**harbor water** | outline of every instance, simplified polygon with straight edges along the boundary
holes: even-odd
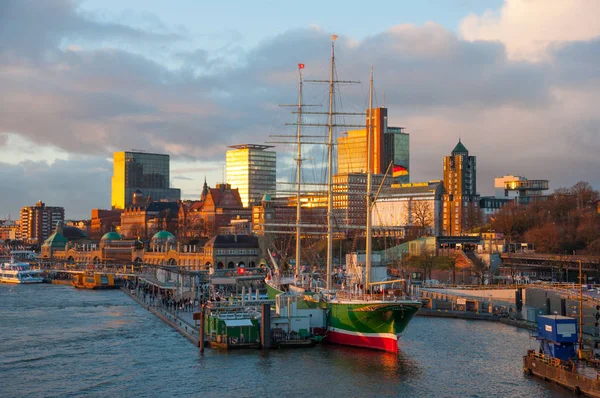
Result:
[[[414,397],[570,397],[572,393],[560,387],[522,374],[522,356],[528,348],[536,348],[536,342],[531,340],[527,331],[497,323],[435,318],[414,318],[402,340],[398,355],[327,345],[314,348],[264,351],[256,350],[223,352],[207,349],[202,356],[198,348],[121,292],[79,290],[63,285],[0,285],[0,397],[129,396],[160,397],[170,396],[242,397],[317,396],[374,397],[391,396]]]

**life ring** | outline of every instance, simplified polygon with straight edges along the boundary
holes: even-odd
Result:
[[[232,338],[231,341],[232,344],[236,344],[238,343],[238,339],[236,338]]]

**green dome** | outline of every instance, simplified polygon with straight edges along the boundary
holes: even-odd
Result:
[[[44,241],[43,246],[44,247],[59,248],[64,249],[69,241],[66,237],[59,233],[55,232],[51,235]]]
[[[122,240],[122,236],[116,232],[112,231],[107,233],[100,239],[103,240]]]
[[[153,241],[158,240],[171,241],[175,241],[175,236],[171,233],[165,230],[164,230],[156,233],[152,238]]]

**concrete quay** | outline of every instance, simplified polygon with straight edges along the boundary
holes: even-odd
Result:
[[[199,327],[195,326],[192,317],[192,313],[180,312],[175,313],[150,304],[146,302],[135,294],[132,294],[130,290],[122,287],[121,290],[135,301],[141,306],[146,309],[175,330],[185,337],[195,345],[200,347],[199,332]]]

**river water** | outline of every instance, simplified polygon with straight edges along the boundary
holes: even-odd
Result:
[[[222,352],[207,349],[202,356],[198,348],[119,291],[88,291],[60,285],[31,285],[21,286],[0,284],[0,397],[129,396],[158,397],[202,396],[209,397],[293,397],[297,396],[360,397],[567,397],[572,394],[558,386],[524,375],[522,371],[522,356],[527,348],[535,348],[535,341],[530,340],[527,331],[496,323],[435,318],[414,318],[402,340],[399,356],[324,344],[312,349]]]

